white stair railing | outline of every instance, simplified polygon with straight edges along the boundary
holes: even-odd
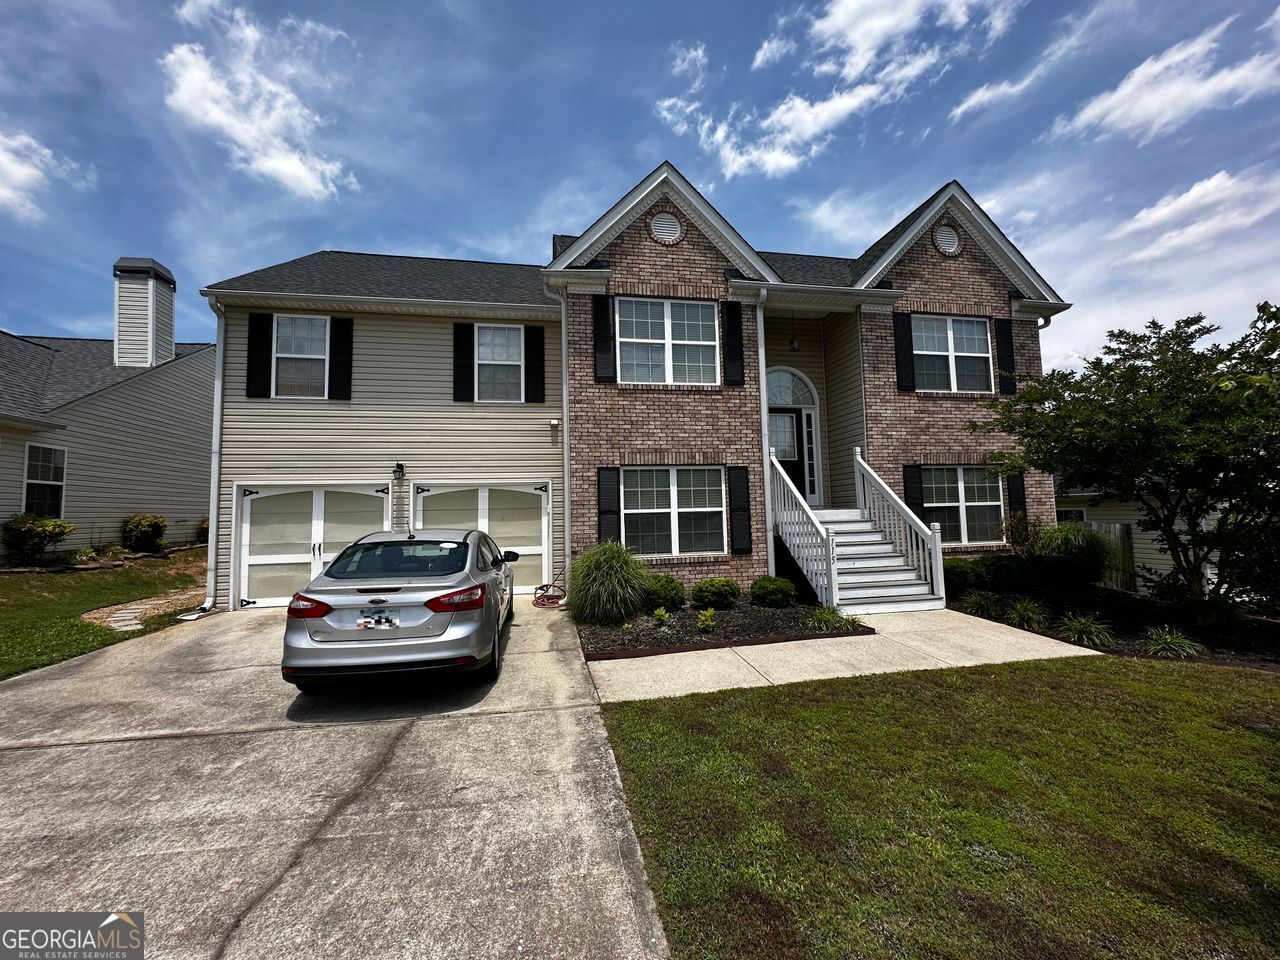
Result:
[[[770,474],[774,529],[812,585],[821,603],[825,605],[838,605],[835,538],[816,516],[787,474],[770,448],[771,469]]]
[[[858,509],[862,511],[863,518],[872,521],[875,525],[906,559],[921,579],[929,582],[932,595],[945,598],[942,556],[941,530],[939,524],[925,525],[863,459],[861,447],[855,447],[855,492]]]

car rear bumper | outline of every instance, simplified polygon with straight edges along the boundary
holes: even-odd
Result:
[[[481,668],[489,662],[491,655],[480,658],[468,656],[444,659],[337,665],[330,666],[294,667],[283,665],[281,669],[282,679],[289,682],[310,679],[409,674],[428,672],[467,672]]]
[[[494,644],[494,628],[485,616],[454,614],[446,630],[438,636],[387,640],[336,641],[318,640],[311,637],[304,621],[292,619],[286,621],[281,670],[286,677],[328,676],[450,668],[467,668],[487,661]]]

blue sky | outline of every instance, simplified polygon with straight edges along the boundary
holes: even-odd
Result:
[[[0,326],[23,333],[110,336],[111,264],[118,255],[153,256],[172,267],[179,281],[179,333],[183,339],[212,339],[212,315],[196,292],[204,284],[322,248],[536,262],[548,260],[551,231],[578,232],[664,158],[674,161],[758,249],[856,255],[904,213],[953,176],[966,185],[1073,307],[1044,334],[1046,359],[1067,366],[1096,351],[1106,329],[1203,312],[1232,333],[1244,329],[1260,299],[1280,300],[1280,16],[1273,2],[1222,5],[1188,1],[824,0],[810,4],[647,2],[643,4],[313,2],[88,0],[0,1],[6,24],[0,43]]]

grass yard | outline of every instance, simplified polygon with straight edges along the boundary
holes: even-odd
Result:
[[[0,679],[73,657],[165,626],[174,621],[174,615],[160,615],[145,622],[142,630],[119,632],[83,621],[79,615],[96,608],[154,596],[169,590],[194,586],[203,581],[206,551],[202,548],[163,558],[140,560],[122,568],[70,573],[17,574],[0,576]]]
[[[1098,657],[853,678],[605,706],[604,711],[653,887],[675,958],[944,958],[1056,960],[1087,958],[1258,960],[1280,956],[1280,675],[1252,670]]]

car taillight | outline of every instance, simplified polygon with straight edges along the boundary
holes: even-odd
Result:
[[[289,602],[287,614],[288,618],[321,618],[326,616],[334,610],[329,604],[306,596],[300,593],[295,593]]]
[[[484,609],[485,585],[481,585],[453,592],[436,597],[426,602],[425,606],[434,612],[441,613],[448,613]]]

